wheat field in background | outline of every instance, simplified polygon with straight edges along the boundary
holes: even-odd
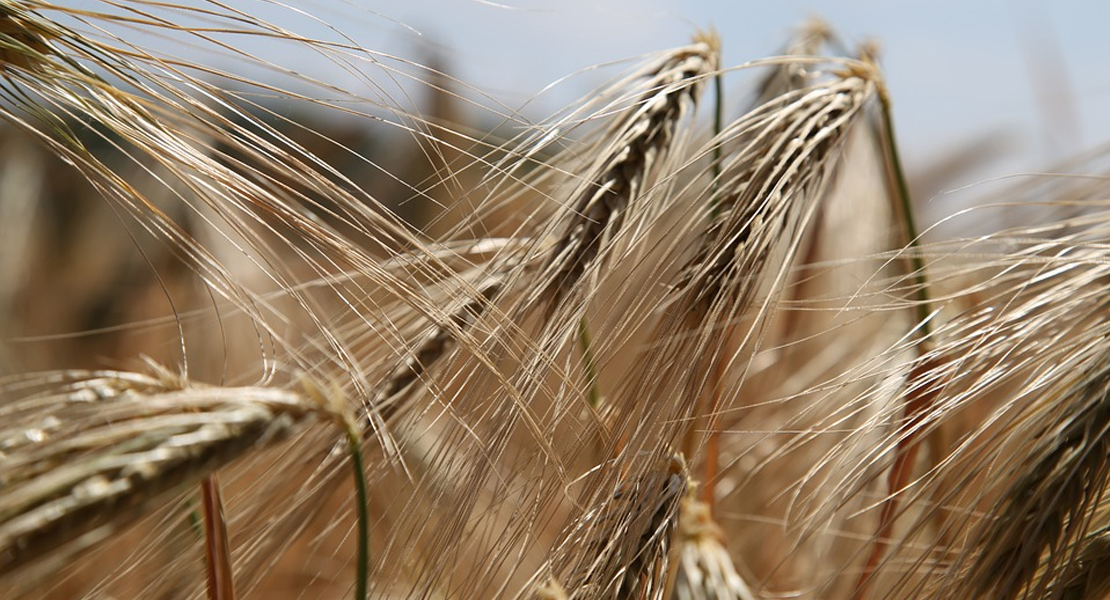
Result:
[[[128,0],[69,6],[34,0],[0,0],[0,377],[0,598],[448,598],[700,600],[970,598],[1088,600],[1110,597],[1110,294],[1107,153],[1096,151],[982,194],[937,222],[921,223],[898,148],[878,52],[846,46],[825,24],[809,22],[769,58],[722,65],[715,33],[692,33],[690,44],[619,64],[607,85],[536,123],[422,59],[403,59],[344,41],[307,38],[217,2],[188,6]],[[360,93],[284,69],[275,57],[295,46],[356,76]],[[211,63],[160,54],[145,43],[157,37],[201,49]],[[246,38],[274,43],[274,57],[237,50]]]

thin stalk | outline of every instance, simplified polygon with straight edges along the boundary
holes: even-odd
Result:
[[[882,125],[882,143],[886,146],[884,154],[888,163],[888,176],[893,179],[893,185],[902,219],[907,244],[911,251],[908,259],[913,273],[917,316],[920,327],[918,341],[919,355],[925,354],[927,344],[933,332],[929,318],[931,310],[927,287],[928,283],[922,258],[917,251],[920,246],[919,235],[914,216],[914,207],[895,137],[890,98],[885,86],[880,86],[879,96]]]
[[[204,534],[206,553],[207,583],[207,593],[209,600],[234,600],[235,596],[228,538],[218,483],[213,474],[201,480],[204,520]]]
[[[355,600],[367,600],[368,593],[370,553],[369,544],[369,497],[365,474],[365,465],[362,453],[361,442],[363,436],[357,424],[359,420],[350,412],[350,407],[344,400],[342,392],[337,385],[326,391],[312,379],[303,375],[299,382],[305,394],[326,411],[344,431],[349,455],[351,459],[356,496],[358,550],[357,555]]]
[[[711,512],[714,505],[716,478],[718,474],[719,450],[719,433],[713,425],[716,419],[711,415],[706,452],[705,471],[705,484],[702,489],[703,499]],[[718,142],[713,148],[712,171],[713,177],[711,203],[711,220],[717,220],[719,209],[718,202],[720,185],[722,154],[722,145]],[[714,116],[714,139],[718,139],[723,128],[723,116],[724,96],[722,75],[719,71],[714,78],[715,109]],[[719,363],[714,371],[714,397],[712,414],[720,403],[720,384],[723,366]],[[730,336],[733,328],[729,327]]]
[[[714,139],[718,139],[718,143],[714,145],[711,169],[713,177],[711,203],[711,214],[714,220],[718,215],[718,199],[720,184],[722,153],[722,148],[718,138],[723,128],[724,97],[722,73],[718,72],[714,78],[715,109],[714,114]]]
[[[584,317],[579,319],[578,326],[578,336],[583,358],[583,368],[589,385],[588,396],[588,400],[591,407],[595,409],[599,407],[601,402],[601,395],[598,380],[598,373],[596,365],[596,359],[593,353],[589,325]]]
[[[360,438],[349,425],[346,429],[348,449],[352,462],[357,501],[358,523],[358,550],[355,600],[366,600],[368,596],[369,566],[370,553],[369,548],[369,508],[368,491],[364,473],[364,463],[360,443]]]

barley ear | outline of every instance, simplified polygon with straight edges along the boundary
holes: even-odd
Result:
[[[535,300],[546,306],[548,312],[561,304],[614,239],[627,219],[629,211],[642,210],[638,203],[651,183],[655,168],[664,160],[671,147],[678,123],[689,113],[698,100],[706,78],[717,70],[718,56],[709,36],[688,47],[673,51],[653,69],[639,86],[645,90],[626,113],[605,135],[606,142],[567,204],[568,213],[557,217],[552,226],[558,230],[550,257],[543,269],[549,282]]]
[[[682,500],[679,517],[677,551],[677,566],[671,593],[667,596],[671,600],[755,600],[755,596],[748,585],[737,572],[728,551],[721,543],[722,531],[712,518],[709,505],[697,499],[691,492]]]
[[[978,552],[966,577],[965,592],[1005,600],[1017,598],[1023,593],[1041,596],[1068,570],[1069,549],[1083,536],[1092,512],[1102,499],[1110,476],[1110,361],[1103,355],[1083,373],[1079,381],[1049,395],[1043,402],[1051,407],[1048,421],[1037,435],[1031,458],[992,509],[973,539]]]
[[[195,387],[179,390],[140,388],[134,384],[143,380],[122,375],[106,381],[107,388],[86,386],[76,381],[61,391],[13,399],[4,406],[6,413],[18,413],[21,406],[36,407],[29,415],[35,421],[21,420],[3,433],[10,442],[0,472],[6,491],[0,498],[0,577],[11,576],[44,561],[64,558],[127,526],[137,517],[154,508],[163,496],[197,484],[222,466],[285,437],[312,420],[317,411],[313,404],[297,394],[270,388],[221,388]],[[33,428],[43,434],[17,439],[20,431]],[[57,409],[52,418],[42,416],[43,405]],[[98,389],[105,389],[106,396],[96,395]],[[49,423],[47,429],[33,423]]]
[[[637,474],[632,474],[609,495],[602,498],[576,521],[556,551],[551,563],[543,569],[564,583],[569,600],[622,600],[628,598],[657,598],[666,590],[669,557],[677,522],[679,504],[686,491],[687,479],[684,460],[677,454]]]

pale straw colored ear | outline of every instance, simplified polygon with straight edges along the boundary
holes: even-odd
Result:
[[[136,519],[168,498],[226,465],[298,432],[320,412],[320,407],[301,395],[279,389],[256,387],[241,388],[197,386],[164,388],[164,380],[135,373],[94,373],[67,372],[10,383],[2,389],[8,423],[0,432],[5,458],[0,467],[0,481],[5,482],[0,501],[0,576],[10,581],[55,570],[61,562],[90,545],[127,529]]]
[[[554,236],[550,257],[544,266],[543,279],[548,281],[534,300],[544,305],[549,315],[566,299],[573,299],[572,291],[591,288],[597,284],[581,280],[590,271],[599,268],[595,263],[603,259],[606,252],[625,234],[620,230],[636,224],[636,214],[652,210],[641,203],[651,200],[650,189],[665,176],[659,172],[673,148],[677,129],[699,100],[708,79],[718,68],[718,40],[708,35],[701,35],[692,46],[677,49],[661,58],[658,64],[636,84],[636,90],[642,90],[618,121],[608,128],[588,170],[572,188],[574,194],[564,202],[564,210],[550,226]]]

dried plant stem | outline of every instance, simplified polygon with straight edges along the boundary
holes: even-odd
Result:
[[[710,218],[714,220],[717,216],[717,208],[718,196],[720,192],[722,167],[723,151],[721,144],[717,143],[713,148],[712,165],[711,170],[713,181],[711,190],[712,196],[710,201],[711,205]],[[724,126],[724,90],[723,75],[719,72],[714,75],[714,89],[715,99],[713,128],[714,138],[719,138]]]
[[[719,412],[725,401],[723,393],[727,369],[726,360],[713,360],[706,384],[709,390],[709,399],[699,417],[705,420],[706,439],[702,493],[702,501],[711,517],[716,499],[716,485],[719,473],[720,430],[718,426]],[[736,324],[730,324],[722,331],[720,344],[723,349],[723,356],[730,356],[734,354],[733,342],[737,331]]]
[[[354,600],[366,600],[368,596],[370,567],[369,512],[369,492],[366,481],[366,472],[361,443],[364,436],[341,389],[334,385],[329,389],[322,388],[318,382],[304,375],[299,383],[307,396],[323,409],[336,425],[343,429],[348,454],[351,460],[353,481],[356,493],[357,535],[357,552],[355,593]]]
[[[921,426],[934,403],[939,392],[940,386],[929,386],[924,389],[911,387],[907,393],[909,398],[906,402],[902,424],[899,429],[900,437],[896,447],[894,460],[887,477],[887,490],[888,496],[881,506],[878,526],[872,542],[871,549],[852,595],[852,600],[862,600],[866,595],[875,572],[892,538],[893,526],[898,515],[899,499],[910,480],[920,448],[919,440],[922,434]],[[919,364],[907,379],[912,382],[919,381],[918,374],[928,372],[932,362],[924,362]]]
[[[918,339],[919,356],[927,354],[927,345],[932,334],[932,326],[930,320],[931,312],[926,271],[920,252],[920,243],[919,234],[916,224],[914,205],[896,141],[889,93],[881,86],[879,92],[883,154],[888,163],[887,174],[891,178],[898,211],[905,235],[905,242],[910,251],[908,258],[909,265],[914,277],[915,300],[919,330]]]
[[[712,516],[716,499],[715,494],[717,479],[719,475],[720,430],[717,425],[718,417],[718,412],[723,403],[722,391],[726,369],[723,361],[717,361],[713,370],[713,375],[710,384],[712,391],[712,400],[706,413],[708,417],[704,472],[704,481],[702,493],[702,500]],[[729,326],[725,339],[730,341],[733,328]]]
[[[235,595],[229,543],[218,482],[215,475],[211,475],[201,480],[203,504],[207,578],[207,592],[209,600],[234,600]]]

